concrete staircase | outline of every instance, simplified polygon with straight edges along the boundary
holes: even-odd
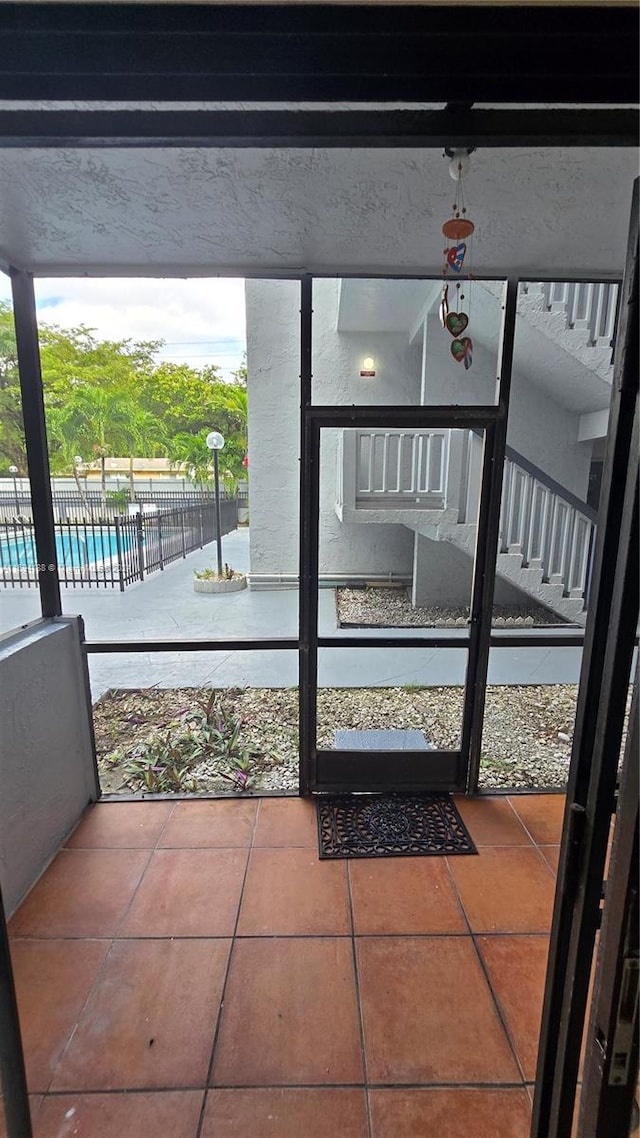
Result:
[[[528,324],[608,384],[612,381],[612,347],[615,333],[619,286],[616,282],[580,283],[527,282],[521,285],[518,300],[518,315],[525,318]],[[482,288],[499,300],[502,294],[502,286],[496,282],[482,282]]]
[[[545,578],[545,569],[539,558],[535,563],[527,563],[523,552],[516,547],[508,551],[499,550],[496,563],[496,574],[536,602],[544,606],[565,620],[584,626],[586,618],[583,593],[573,596],[567,595],[564,582],[558,574]],[[470,557],[474,558],[477,525],[458,521],[457,510],[446,509],[442,511],[429,511],[431,518],[423,517],[412,521],[411,528],[429,539],[453,544]]]
[[[337,513],[342,522],[402,524],[431,541],[454,545],[472,560],[475,555],[483,444],[480,435],[471,430],[441,430],[408,432],[344,430],[339,466]],[[584,625],[596,515],[585,502],[580,501],[522,456],[507,447],[504,475],[496,574],[524,594],[570,622]]]

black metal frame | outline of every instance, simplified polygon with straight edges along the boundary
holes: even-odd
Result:
[[[205,101],[384,102],[453,103],[463,108],[470,103],[634,104],[637,97],[636,19],[633,9],[619,8],[514,6],[471,5],[457,21],[448,6],[267,5],[117,4],[14,3],[0,6],[0,99],[160,101]],[[576,127],[576,144],[584,146],[584,130]],[[455,42],[455,67],[447,49]]]
[[[605,459],[589,612],[587,622],[549,958],[537,1072],[532,1138],[568,1138],[571,1132],[581,1041],[596,930],[600,919],[600,905],[610,821],[614,809],[618,760],[638,617],[639,568],[638,563],[638,495],[640,432],[638,401],[638,188],[635,181],[619,332],[617,338],[609,432]]]
[[[12,269],[11,280],[24,431],[31,488],[35,543],[38,562],[37,568],[43,617],[55,617],[62,614],[55,536],[54,520],[40,359],[33,275]]]
[[[302,293],[302,442],[300,512],[301,551],[300,576],[300,711],[301,725],[300,782],[302,794],[344,791],[419,790],[465,790],[472,794],[477,789],[490,644],[496,561],[519,281],[516,277],[506,282],[500,346],[496,404],[486,405],[409,406],[405,405],[318,405],[313,403],[311,347],[313,299],[313,282],[307,278]],[[317,748],[317,683],[319,558],[320,444],[322,428],[385,427],[428,428],[432,427],[477,429],[484,432],[483,462],[469,635],[452,640],[437,636],[390,638],[322,637],[322,646],[372,648],[386,646],[413,648],[438,645],[468,650],[460,749],[454,750],[388,752],[327,750]]]
[[[637,145],[639,121],[636,110],[591,110],[587,118],[582,110],[443,110],[432,111],[402,110],[357,111],[274,110],[266,111],[168,111],[0,111],[0,148],[137,148],[141,147],[254,148],[378,148],[395,147],[428,149],[463,148],[472,140],[475,146],[488,148],[561,146],[628,147]]]
[[[25,1067],[9,941],[2,894],[0,889],[0,1087],[3,1093],[4,1111],[9,1138],[32,1138],[32,1133]]]
[[[638,973],[640,966],[639,889],[639,773],[640,734],[639,677],[637,669],[617,807],[614,837],[606,885],[606,899],[597,962],[592,1008],[587,1038],[582,1091],[580,1098],[580,1138],[597,1138],[604,1134],[627,1134],[637,1082],[639,1044],[638,1035]]]

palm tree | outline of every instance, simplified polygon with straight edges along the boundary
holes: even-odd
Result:
[[[126,453],[133,455],[144,432],[151,430],[152,417],[141,411],[133,393],[125,390],[78,383],[72,387],[70,395],[63,406],[50,411],[49,416],[52,439],[58,443],[62,454],[66,457],[75,453],[94,454],[100,463],[101,477],[101,502],[103,514],[106,514],[106,457]],[[130,475],[132,484],[132,462],[131,458]]]
[[[129,493],[131,502],[135,502],[134,458],[136,454],[150,456],[160,450],[166,450],[166,440],[163,425],[149,412],[140,407],[136,402],[132,400],[126,436],[126,452],[129,458]]]

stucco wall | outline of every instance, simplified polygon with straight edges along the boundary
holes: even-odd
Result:
[[[6,637],[0,643],[0,720],[2,724],[0,755],[0,876],[7,913],[11,913],[42,872],[88,803],[99,795],[93,757],[89,712],[86,703],[78,624],[74,618],[62,618],[58,622],[46,621]]]
[[[298,572],[300,400],[300,286],[297,282],[247,280],[245,284],[247,333],[249,491],[250,495],[250,565],[252,573],[294,573]]]
[[[247,324],[247,359],[249,402],[250,517],[251,573],[296,573],[298,569],[299,437],[299,285],[292,282],[246,281]],[[418,403],[420,384],[420,356],[417,348],[409,346],[404,334],[384,333],[373,338],[367,333],[336,333],[339,282],[335,280],[314,281],[313,368],[313,400],[317,403]],[[325,430],[321,442],[320,507],[320,572],[411,574],[414,536],[405,526],[342,524],[335,514],[338,431]],[[376,362],[376,379],[361,379],[359,375],[361,359],[372,354]]]

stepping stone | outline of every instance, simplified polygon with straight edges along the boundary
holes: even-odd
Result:
[[[389,730],[335,730],[334,735],[334,750],[345,750],[392,751],[399,750],[435,750],[434,746],[426,740],[422,731],[416,730],[403,730],[391,729]]]

